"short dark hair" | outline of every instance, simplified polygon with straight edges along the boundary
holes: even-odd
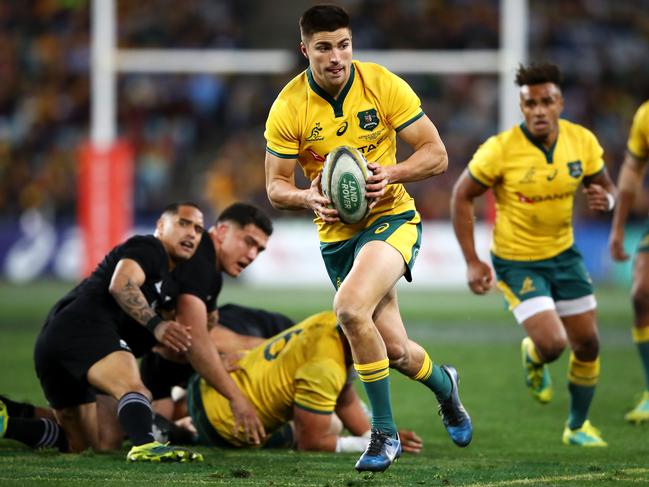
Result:
[[[170,204],[165,207],[161,213],[161,215],[168,214],[177,214],[180,208],[180,207],[187,206],[193,207],[197,209],[202,212],[203,212],[199,205],[193,202],[189,201],[181,201],[175,202]]]
[[[217,219],[217,223],[228,221],[234,222],[243,227],[249,224],[253,224],[259,228],[268,236],[272,235],[273,229],[272,222],[265,212],[259,208],[251,204],[239,202],[240,203],[234,203],[223,210]]]
[[[560,87],[563,81],[562,75],[558,66],[554,64],[545,62],[547,63],[533,63],[526,67],[521,64],[520,63],[517,71],[515,81],[518,86],[531,85],[546,83],[553,83]]]
[[[320,4],[312,7],[305,11],[299,21],[300,30],[302,38],[309,37],[318,32],[332,32],[342,28],[346,28],[350,29],[350,18],[348,14],[342,7],[331,4]]]

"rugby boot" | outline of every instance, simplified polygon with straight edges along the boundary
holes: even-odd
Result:
[[[368,471],[373,472],[383,472],[394,462],[399,458],[402,452],[401,443],[398,434],[394,437],[373,428],[371,432],[370,442],[367,448],[356,463],[355,468],[358,472]]]
[[[546,404],[550,402],[553,396],[553,391],[551,378],[547,364],[535,364],[528,355],[527,350],[527,346],[533,346],[533,342],[529,337],[525,337],[521,343],[521,348],[522,362],[525,373],[525,382],[533,398],[542,404]]]
[[[157,463],[178,462],[182,463],[193,462],[203,462],[203,455],[185,448],[173,446],[155,441],[149,443],[137,446],[133,446],[127,455],[127,462],[150,462]]]
[[[639,424],[645,422],[649,422],[649,391],[645,391],[642,395],[637,405],[629,412],[625,416],[625,420],[632,423]]]
[[[457,446],[466,447],[472,441],[472,424],[471,419],[461,402],[459,397],[458,386],[459,379],[457,370],[453,367],[449,365],[442,365],[441,369],[450,377],[452,388],[449,398],[439,403],[439,408],[438,413],[442,418],[443,423],[451,439]]]
[[[7,428],[9,417],[8,413],[7,408],[4,402],[0,400],[0,438],[3,438],[7,429]]]
[[[609,445],[602,439],[600,431],[591,424],[589,420],[586,420],[579,429],[571,429],[566,425],[563,432],[562,440],[565,445],[573,445],[585,447],[605,447]]]

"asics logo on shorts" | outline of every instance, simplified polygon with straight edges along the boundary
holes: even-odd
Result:
[[[127,343],[122,339],[121,338],[119,343],[120,347],[126,350],[131,351],[131,350]]]

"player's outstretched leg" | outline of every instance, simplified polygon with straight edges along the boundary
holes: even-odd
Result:
[[[9,416],[7,405],[0,399],[0,438],[5,438],[18,441],[32,448],[55,448],[62,452],[68,452],[68,443],[65,433],[57,423],[47,418],[29,418]]]
[[[453,367],[449,365],[442,365],[441,368],[448,376],[451,382],[452,386],[449,398],[439,401],[439,414],[441,415],[443,423],[451,439],[457,446],[464,447],[468,446],[472,439],[472,424],[471,419],[461,402],[459,397],[458,386],[459,379],[457,370]]]
[[[521,343],[521,350],[522,362],[525,373],[525,382],[533,398],[542,404],[546,404],[550,402],[553,396],[553,391],[551,377],[547,365],[543,363],[538,356],[533,342],[530,337],[525,337]]]
[[[398,434],[394,437],[379,430],[372,428],[370,442],[366,450],[359,459],[355,465],[355,469],[360,472],[364,471],[379,472],[383,472],[394,462],[399,458],[402,452],[401,443]]]

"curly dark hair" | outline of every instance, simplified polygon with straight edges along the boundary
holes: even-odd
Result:
[[[541,63],[537,64],[533,63],[526,67],[521,64],[520,63],[516,75],[515,82],[518,86],[531,85],[546,83],[553,83],[560,87],[563,81],[562,75],[558,66],[551,63]]]

